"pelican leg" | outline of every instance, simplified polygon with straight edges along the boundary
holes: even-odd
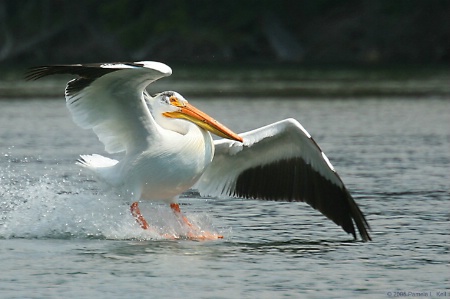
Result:
[[[210,240],[223,239],[223,236],[216,233],[201,230],[201,228],[189,221],[187,217],[183,215],[179,206],[179,204],[175,203],[171,203],[170,206],[175,215],[180,218],[183,223],[188,227],[189,231],[187,236],[189,239],[198,240]]]
[[[188,219],[188,218],[181,213],[181,208],[180,210],[179,204],[175,203],[171,203],[170,206],[172,210],[175,214],[176,215],[181,218],[186,225],[192,228],[193,226],[193,225]]]
[[[135,202],[131,204],[130,209],[131,213],[134,217],[138,223],[141,227],[141,228],[145,230],[149,229],[149,227],[148,223],[142,215],[138,206],[138,202]]]
[[[155,232],[161,235],[163,238],[172,240],[179,239],[179,237],[175,234],[171,234],[167,233],[161,234],[157,232],[157,230],[149,226],[148,222],[145,219],[141,213],[139,208],[138,206],[138,202],[135,202],[131,204],[130,209],[131,213],[134,217],[135,218],[137,223],[141,226],[142,229],[147,230],[151,229]]]

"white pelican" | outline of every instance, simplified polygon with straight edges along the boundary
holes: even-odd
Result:
[[[369,226],[363,214],[324,153],[300,123],[293,119],[286,119],[264,127],[238,135],[209,116],[194,107],[177,92],[167,91],[151,96],[146,91],[146,87],[155,80],[172,74],[171,67],[159,62],[144,61],[128,63],[83,64],[43,66],[30,69],[27,78],[35,80],[48,75],[59,74],[72,74],[78,77],[68,82],[65,91],[66,103],[75,123],[85,129],[92,129],[104,145],[108,153],[126,152],[123,159],[119,161],[98,155],[81,155],[78,164],[91,170],[102,181],[127,193],[132,199],[131,212],[143,229],[150,228],[139,210],[138,200],[159,200],[168,202],[175,213],[193,232],[187,237],[214,239],[222,236],[205,233],[193,226],[186,217],[181,214],[177,201],[179,195],[193,187],[203,195],[233,197],[281,201],[304,201],[333,221],[356,239],[355,224],[363,241],[371,240],[368,232]],[[214,142],[209,132],[225,138]]]

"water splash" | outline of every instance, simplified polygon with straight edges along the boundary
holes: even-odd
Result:
[[[63,239],[76,238],[121,239],[135,239],[140,240],[163,239],[162,235],[174,235],[182,238],[187,235],[187,228],[174,214],[167,205],[144,202],[140,204],[141,211],[154,230],[142,230],[130,213],[129,207],[130,203],[111,191],[105,191],[95,182],[77,174],[58,173],[52,169],[45,174],[36,177],[36,173],[30,170],[34,167],[24,167],[25,159],[10,160],[6,167],[0,170],[0,238],[59,238]],[[187,214],[191,222],[203,230],[207,230],[216,233],[208,215],[203,213]]]

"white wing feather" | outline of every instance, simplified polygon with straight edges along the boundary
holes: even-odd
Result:
[[[215,141],[215,155],[213,160],[201,177],[195,187],[202,195],[219,196],[226,196],[233,195],[236,182],[238,178],[245,170],[274,162],[291,158],[300,157],[308,164],[329,181],[339,186],[343,185],[340,179],[335,172],[333,167],[324,154],[302,125],[293,119],[286,119],[258,129],[241,134],[239,135],[244,138],[244,143],[223,139]]]
[[[369,226],[364,216],[326,156],[307,131],[295,119],[288,119],[239,135],[244,139],[243,143],[223,139],[215,142],[215,157],[194,187],[203,195],[209,195],[218,197],[233,196],[265,200],[304,201],[323,214],[356,238],[356,234],[353,222],[356,224],[362,239],[366,241],[371,240],[368,232]]]
[[[66,89],[67,106],[71,113],[75,123],[84,129],[93,129],[99,139],[105,146],[105,150],[110,153],[132,150],[140,146],[144,146],[156,128],[151,122],[153,121],[144,99],[144,89],[153,81],[171,74],[171,68],[164,64],[155,62],[137,62],[143,66],[134,66],[123,64],[105,64],[100,66],[104,68],[111,68],[118,69],[93,80],[81,78],[75,79],[69,82]],[[87,85],[78,90],[77,85]],[[89,81],[86,83],[82,80]]]

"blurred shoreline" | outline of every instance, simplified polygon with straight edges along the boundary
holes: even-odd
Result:
[[[148,92],[153,93],[166,90],[175,90],[189,98],[196,97],[232,98],[237,97],[263,97],[282,96],[293,98],[320,98],[324,97],[341,98],[398,96],[405,97],[432,96],[450,98],[450,68],[441,66],[375,67],[308,67],[291,65],[261,66],[180,66],[174,65],[172,76],[156,81],[148,87]],[[2,72],[0,76],[0,100],[16,99],[51,98],[63,97],[65,85],[74,76],[54,76],[41,79],[37,81],[28,81],[24,80],[26,69],[15,69]]]

